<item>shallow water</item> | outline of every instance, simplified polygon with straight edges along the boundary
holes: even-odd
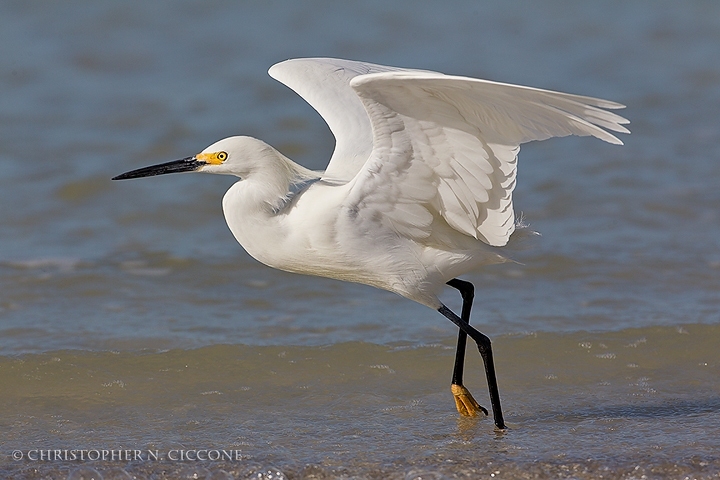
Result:
[[[157,2],[127,6],[110,2],[4,2],[0,7],[0,198],[0,415],[0,475],[23,478],[284,478],[707,478],[720,475],[720,212],[720,64],[713,60],[720,48],[720,5],[715,2],[608,2],[594,6],[574,2],[392,3],[231,4],[215,2]],[[185,175],[118,183],[108,178],[133,168],[186,156],[227,135],[246,134],[260,137],[309,168],[322,168],[332,149],[332,137],[310,107],[264,73],[271,64],[291,56],[334,56],[431,69],[608,98],[625,104],[633,133],[620,148],[592,139],[558,139],[522,147],[515,209],[541,234],[516,256],[519,263],[493,267],[467,277],[478,287],[472,322],[492,338],[508,432],[496,434],[490,419],[458,419],[449,391],[455,331],[437,312],[367,287],[277,272],[256,263],[237,246],[222,219],[220,199],[233,179]],[[468,352],[467,383],[481,404],[489,405],[478,354]],[[196,452],[236,452],[234,459],[178,460],[178,454]],[[442,298],[453,309],[460,305],[455,291]],[[140,451],[136,458],[118,457],[120,451]],[[72,449],[91,459],[68,458]],[[103,461],[103,449],[117,454]]]
[[[720,389],[717,384],[717,325],[693,324],[681,328],[650,327],[601,333],[537,333],[500,336],[495,343],[508,429],[504,434],[495,432],[489,420],[458,419],[446,387],[454,356],[454,343],[382,345],[351,341],[324,346],[287,346],[214,345],[195,349],[116,351],[65,350],[3,359],[0,365],[0,382],[13,388],[2,396],[4,442],[34,459],[13,465],[27,475],[37,470],[54,472],[89,465],[102,472],[118,465],[139,476],[162,469],[179,474],[190,466],[247,474],[273,467],[296,479],[321,474],[402,477],[416,470],[449,477],[495,473],[531,479],[538,474],[594,477],[605,474],[636,476],[656,469],[669,474],[720,474],[718,424],[720,420]],[[115,451],[116,461],[60,462],[53,450],[60,448],[97,458],[104,450]],[[233,461],[177,461],[183,453],[192,456],[194,451],[233,452]],[[468,379],[468,387],[482,394],[484,386],[476,370]],[[140,455],[128,457],[125,450],[140,450]],[[479,371],[477,357],[468,362]],[[61,460],[73,453],[60,453]]]

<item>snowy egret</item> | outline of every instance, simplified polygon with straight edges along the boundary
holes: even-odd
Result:
[[[269,266],[286,271],[361,283],[388,290],[438,311],[460,328],[451,385],[458,413],[472,417],[486,412],[462,384],[467,335],[475,341],[484,362],[495,426],[505,429],[497,384],[490,339],[469,325],[474,285],[457,277],[485,265],[508,261],[498,248],[506,245],[517,226],[512,201],[520,143],[568,135],[593,136],[613,144],[623,143],[609,131],[627,133],[626,119],[608,111],[624,105],[599,99],[428,71],[404,69],[346,60],[317,58],[288,60],[270,67],[269,74],[298,93],[325,118],[337,142],[325,172],[311,171],[295,163],[264,142],[245,136],[228,137],[189,157],[124,173],[113,180],[136,178],[178,172],[201,172],[234,175],[240,178],[225,194],[222,204],[227,224],[237,240],[252,257]],[[437,298],[446,284],[460,291],[463,302],[460,317]]]

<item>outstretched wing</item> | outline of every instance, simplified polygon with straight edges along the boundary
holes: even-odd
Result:
[[[338,59],[316,58],[287,60],[271,67],[269,74],[295,91],[313,106],[327,122],[336,139],[336,146],[323,179],[350,183],[349,208],[378,214],[398,232],[416,239],[428,238],[432,233],[432,224],[439,216],[453,229],[492,245],[505,245],[515,228],[512,194],[515,184],[518,146],[525,142],[569,135],[591,135],[614,144],[623,143],[608,131],[630,133],[623,126],[628,120],[606,110],[624,107],[614,102],[526,87],[418,70],[411,70]]]
[[[399,233],[419,240],[432,236],[434,219],[440,216],[455,230],[494,246],[505,245],[515,228],[512,194],[515,184],[518,151],[520,143],[568,135],[593,136],[614,144],[623,143],[608,131],[629,133],[624,126],[628,120],[604,109],[623,108],[620,104],[598,99],[438,73],[414,71],[389,71],[356,76],[349,81],[363,105],[372,127],[373,147],[368,159],[352,181],[347,205],[352,210],[376,212]]]
[[[332,157],[324,175],[325,178],[346,182],[352,179],[363,166],[371,153],[373,145],[373,135],[370,120],[360,99],[356,93],[350,86],[350,81],[356,76],[374,73],[394,71],[406,71],[405,69],[339,59],[325,58],[291,59],[274,65],[268,70],[269,75],[292,89],[304,99],[324,118],[336,140],[336,144]]]

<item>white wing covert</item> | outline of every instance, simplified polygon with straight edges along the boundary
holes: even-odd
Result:
[[[623,143],[608,131],[629,133],[623,125],[629,121],[607,110],[624,106],[600,99],[420,70],[413,70],[339,59],[311,58],[286,60],[271,67],[269,74],[295,91],[320,113],[336,138],[336,147],[322,179],[334,182],[350,183],[351,191],[346,203],[349,208],[386,221],[398,233],[419,240],[432,236],[435,221],[441,217],[453,229],[494,246],[505,245],[515,228],[512,195],[516,178],[517,156],[521,143],[558,136],[590,135],[614,144]]]
[[[361,208],[369,213],[375,211],[399,233],[419,240],[431,236],[433,220],[440,215],[453,229],[494,246],[505,245],[515,228],[512,195],[515,184],[518,151],[520,143],[568,135],[591,135],[616,145],[623,143],[604,129],[620,132],[629,132],[622,124],[629,123],[626,119],[604,109],[622,108],[622,105],[598,99],[431,72],[411,71],[393,71],[356,76],[350,80],[350,85],[357,93],[369,116],[373,134],[373,148],[369,158],[353,181],[348,203],[351,209]]]
[[[353,178],[362,167],[370,155],[373,145],[373,136],[370,120],[360,99],[350,86],[350,82],[355,76],[373,73],[393,71],[406,71],[406,69],[332,58],[304,58],[287,60],[274,65],[268,71],[269,75],[289,87],[309,103],[324,118],[336,140],[336,145],[330,162],[324,174],[325,179],[347,182]]]

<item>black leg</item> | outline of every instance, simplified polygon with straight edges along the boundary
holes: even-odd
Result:
[[[450,310],[446,306],[442,305],[438,310],[443,315],[459,327],[461,331],[470,336],[476,343],[484,363],[495,425],[499,429],[506,429],[503,418],[493,359],[490,339],[472,327],[465,321]],[[458,362],[456,354],[456,368]],[[462,367],[460,367],[460,373],[462,373]],[[457,371],[454,371],[454,378]],[[458,279],[453,279],[452,282]]]
[[[488,411],[477,402],[468,390],[463,384],[463,372],[464,368],[467,334],[461,329],[459,329],[455,360],[452,379],[451,390],[459,413],[464,416],[477,416],[481,412],[488,416]],[[469,282],[455,278],[446,283],[459,290],[463,300],[461,320],[469,325],[471,308],[474,296],[474,286]]]
[[[447,285],[457,289],[460,293],[463,301],[462,308],[461,320],[468,324],[470,320],[470,313],[474,297],[474,287],[472,283],[455,278],[447,282]],[[452,379],[452,384],[457,385],[463,385],[463,379],[464,363],[466,347],[467,333],[460,329],[459,330],[456,351],[456,355]]]

